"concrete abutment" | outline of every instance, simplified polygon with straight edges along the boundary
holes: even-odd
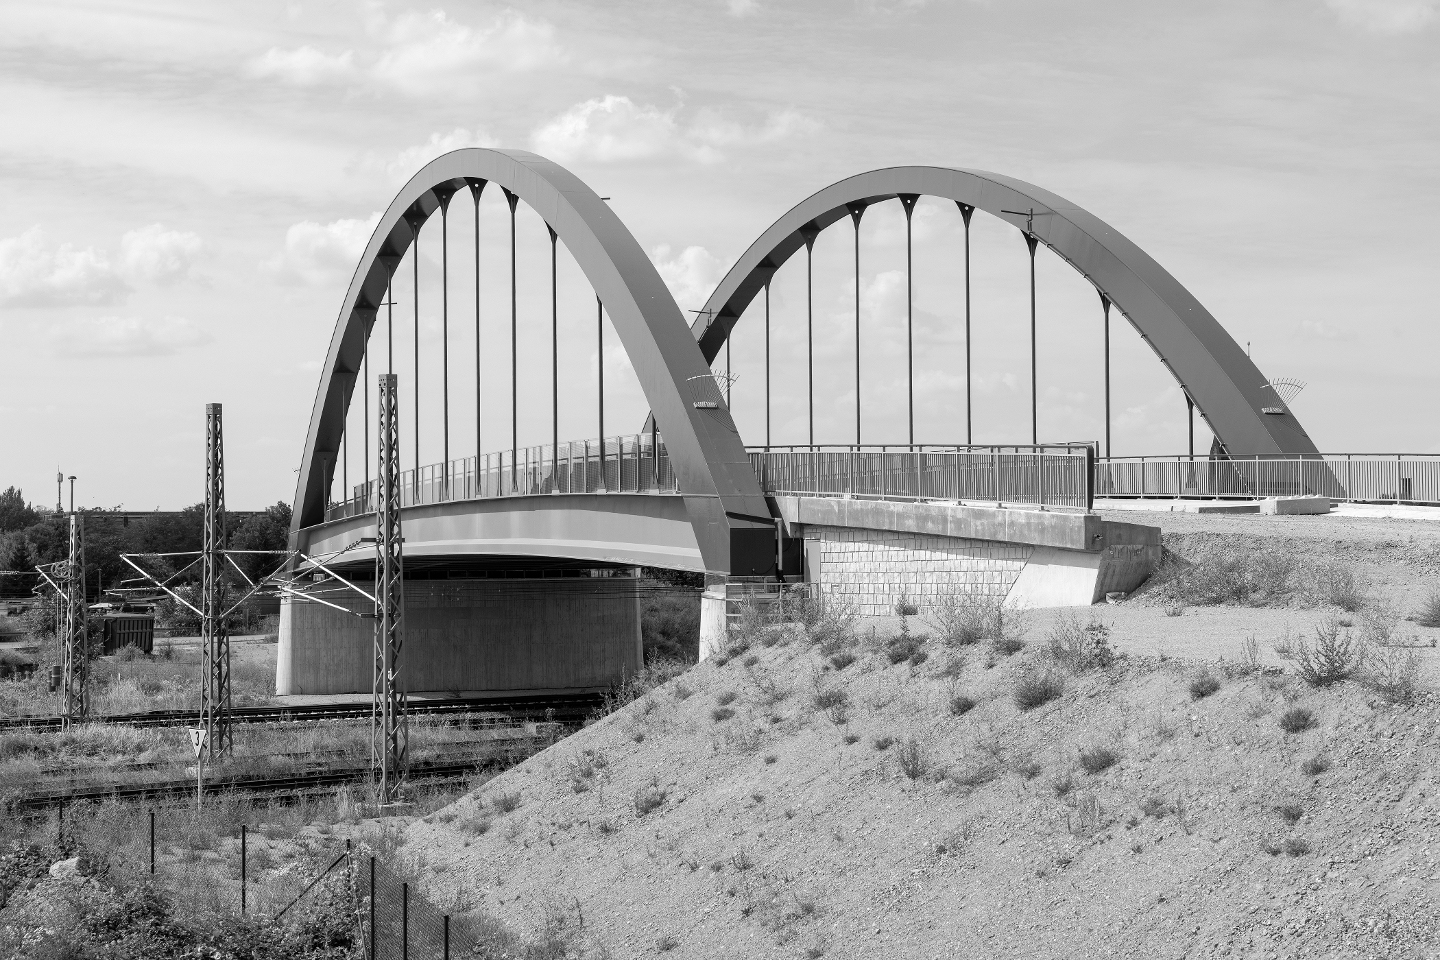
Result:
[[[515,691],[595,690],[607,687],[643,667],[639,581],[628,576],[552,578],[420,579],[405,581],[403,680],[407,691],[467,693]],[[323,599],[345,608],[345,612],[319,603],[289,600],[282,603],[277,671],[277,695],[371,693],[375,620],[357,615],[370,613],[373,604],[356,593],[328,593]]]

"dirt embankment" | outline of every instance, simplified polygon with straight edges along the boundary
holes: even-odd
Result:
[[[492,914],[527,928],[558,930],[575,954],[600,956],[926,958],[979,957],[1434,957],[1440,940],[1439,703],[1395,706],[1356,683],[1316,691],[1289,677],[1212,667],[1220,689],[1196,701],[1189,688],[1202,668],[1193,662],[1132,656],[1099,670],[1059,671],[1064,692],[1033,710],[1021,710],[1014,695],[1018,680],[1056,670],[1033,623],[1025,649],[1009,658],[980,645],[946,649],[932,640],[897,665],[882,642],[818,647],[798,637],[697,667],[491,782],[480,792],[409,827],[402,850],[425,870],[423,885],[440,901]],[[1280,719],[1296,708],[1310,711],[1314,726],[1287,733]]]

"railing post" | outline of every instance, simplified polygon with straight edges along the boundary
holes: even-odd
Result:
[[[1000,493],[999,448],[992,448],[993,490],[996,502],[998,508],[1002,503]]]
[[[922,480],[922,470],[921,459],[922,455],[918,449],[912,449],[912,454],[915,458],[915,476],[916,480],[915,497],[917,501],[923,499]]]
[[[1045,495],[1045,456],[1043,448],[1037,451],[1038,495],[1038,502],[1042,507],[1046,504]]]
[[[854,497],[856,488],[855,479],[855,457],[859,455],[847,450],[847,457],[848,479],[847,496]],[[812,447],[811,452],[813,456],[815,452]]]
[[[1395,482],[1395,502],[1398,506],[1401,499],[1400,495],[1401,491],[1401,454],[1396,454]]]
[[[1145,462],[1146,458],[1142,456],[1139,463],[1140,481],[1140,497],[1143,498],[1146,496],[1146,491],[1147,487]]]
[[[1087,511],[1093,511],[1096,487],[1096,475],[1098,467],[1098,461],[1094,447],[1086,445],[1086,477],[1085,498]]]

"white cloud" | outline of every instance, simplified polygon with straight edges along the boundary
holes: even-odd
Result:
[[[1326,340],[1336,340],[1346,338],[1348,333],[1333,322],[1321,319],[1305,319],[1300,322],[1300,331],[1306,336]]]
[[[476,147],[493,147],[497,142],[479,129],[472,131],[459,127],[447,134],[433,133],[425,143],[416,145],[403,150],[386,166],[386,170],[394,179],[406,180],[432,159],[454,150]]]
[[[120,273],[130,280],[166,283],[187,276],[193,262],[203,250],[203,241],[195,233],[167,230],[161,223],[148,226],[132,230],[122,236],[119,266]]]
[[[377,211],[366,219],[342,219],[324,225],[311,221],[297,223],[288,228],[283,251],[262,266],[284,280],[317,286],[331,283],[353,274],[382,214]]]
[[[650,250],[650,257],[678,305],[686,312],[687,323],[692,317],[689,310],[702,308],[728,268],[728,264],[708,252],[704,247],[691,245],[685,248],[672,258],[670,245],[659,245]]]
[[[42,228],[38,225],[13,238],[0,239],[0,304],[35,307],[115,304],[127,298],[133,283],[166,283],[185,277],[204,244],[196,233],[168,230],[160,224],[130,230],[122,236],[118,262],[112,262],[106,251],[91,247],[80,249],[64,242],[55,247],[48,243]]]
[[[1327,6],[1338,15],[1342,22],[1374,33],[1389,34],[1407,33],[1421,30],[1435,21],[1440,10],[1440,0],[1325,0]]]
[[[728,11],[732,16],[741,17],[749,15],[758,12],[759,8],[758,0],[727,0],[727,7]]]
[[[171,355],[182,349],[198,346],[211,342],[213,338],[190,320],[181,318],[149,319],[130,317],[104,316],[74,320],[48,328],[52,352],[60,356],[85,357],[130,357]]]
[[[414,95],[453,89],[457,81],[475,80],[477,69],[487,67],[511,71],[529,70],[563,60],[563,52],[554,40],[554,30],[547,22],[530,20],[512,10],[504,12],[487,28],[472,28],[450,18],[441,9],[425,13],[406,13],[387,23],[376,22],[388,43],[371,70],[377,79]]]
[[[294,50],[285,51],[274,47],[247,63],[246,71],[250,76],[263,79],[273,79],[299,86],[310,86],[351,80],[356,72],[352,51],[347,50],[337,55],[327,54],[311,46],[306,45]]]
[[[17,237],[0,239],[0,303],[17,306],[58,306],[78,304],[107,304],[117,302],[128,294],[127,286],[111,265],[105,252],[91,247],[78,249],[65,242],[52,248],[37,224]]]
[[[792,111],[774,113],[760,128],[748,128],[712,110],[700,110],[688,124],[680,124],[680,105],[667,111],[652,105],[639,105],[626,96],[608,95],[579,103],[534,131],[531,140],[536,151],[560,162],[588,159],[605,163],[673,156],[712,164],[724,159],[722,147],[766,143],[814,130],[817,124]]]

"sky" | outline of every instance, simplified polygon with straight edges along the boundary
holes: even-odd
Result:
[[[729,266],[784,211],[835,180],[882,165],[931,164],[992,171],[1031,182],[1080,204],[1138,243],[1202,301],[1269,376],[1307,382],[1292,408],[1322,451],[1440,453],[1435,221],[1440,211],[1440,0],[1216,0],[1203,4],[1046,0],[725,0],[492,3],[48,2],[0,6],[0,483],[49,504],[56,470],[75,477],[81,506],[173,509],[202,499],[205,402],[224,403],[228,503],[243,510],[292,499],[319,372],[348,283],[380,212],[425,161],[470,146],[529,149],[565,165],[606,198],[652,258],[684,310],[698,309]],[[482,317],[477,428],[474,321],[475,207],[466,200],[421,231],[418,325],[408,258],[395,284],[394,359],[377,324],[370,375],[393,361],[406,404],[420,386],[420,437],[401,435],[406,461],[442,459],[442,328],[450,338],[451,458],[509,447],[508,210],[493,189],[478,204]],[[1029,436],[1028,254],[1015,228],[978,214],[972,228],[974,440],[1023,443]],[[914,216],[916,440],[964,442],[963,229],[955,205],[922,198]],[[1092,440],[1103,435],[1102,316],[1093,288],[1043,247],[1037,258],[1039,426],[1043,440]],[[872,444],[906,440],[905,221],[897,201],[869,209],[861,223],[862,440]],[[823,233],[814,247],[816,441],[854,442],[854,235],[848,219]],[[1114,453],[1180,454],[1187,443],[1183,395],[1148,346],[1118,317],[1112,321]],[[516,216],[520,444],[549,440],[549,243],[542,220],[523,206]],[[575,440],[599,435],[594,295],[561,245],[560,433]],[[777,274],[771,294],[771,442],[806,441],[804,259],[797,257]],[[737,327],[732,354],[734,414],[747,443],[765,442],[764,336],[757,304]],[[640,430],[647,408],[614,332],[602,324],[606,434]],[[363,393],[355,394],[343,480],[365,475]],[[450,316],[440,317],[440,231],[450,245]]]

